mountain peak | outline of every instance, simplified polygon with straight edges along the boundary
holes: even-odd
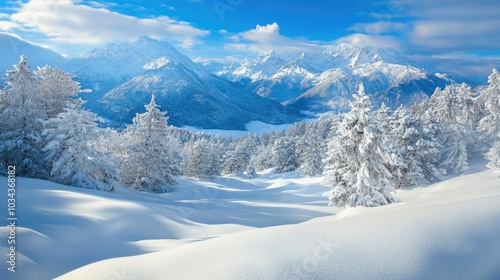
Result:
[[[142,35],[138,37],[134,42],[135,43],[152,42],[159,42],[158,40],[151,38],[145,35]]]

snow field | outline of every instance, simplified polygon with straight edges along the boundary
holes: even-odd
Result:
[[[162,194],[139,192],[121,188],[112,193],[73,188],[41,180],[18,178],[18,209],[18,272],[8,274],[4,268],[6,261],[6,238],[0,240],[1,279],[81,279],[401,279],[499,279],[500,239],[498,235],[500,228],[500,185],[497,175],[484,167],[485,161],[474,161],[466,175],[452,178],[432,185],[399,190],[395,194],[403,202],[375,208],[346,208],[326,207],[327,200],[320,195],[329,188],[319,184],[323,178],[304,178],[297,172],[274,174],[267,170],[250,179],[243,175],[230,175],[211,180],[181,179],[173,192]],[[0,236],[6,236],[6,228],[2,227]]]

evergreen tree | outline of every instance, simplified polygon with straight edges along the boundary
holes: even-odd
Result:
[[[124,176],[123,184],[130,188],[141,191],[161,192],[168,191],[169,187],[177,182],[171,173],[179,173],[179,156],[175,154],[177,152],[171,149],[172,141],[170,137],[170,130],[167,123],[168,118],[165,113],[160,111],[153,95],[149,104],[145,105],[147,111],[142,114],[137,114],[133,120],[133,124],[127,127],[124,134],[126,140],[126,144],[124,158],[119,164]]]
[[[439,132],[439,141],[442,146],[441,167],[452,172],[461,173],[468,169],[468,158],[470,151],[476,149],[477,139],[476,139],[473,126],[475,126],[476,113],[471,90],[466,84],[460,85],[447,85],[443,91],[437,90],[429,100],[427,106],[427,111],[425,117],[427,121],[435,119],[441,124],[441,128]]]
[[[186,146],[185,151],[183,170],[185,175],[190,177],[194,177],[199,179],[210,178],[214,178],[220,174],[220,164],[219,157],[217,152],[217,148],[212,143],[208,141],[204,138],[200,138],[193,143]]]
[[[500,136],[499,134],[498,138],[493,145],[486,154],[486,158],[490,161],[489,162],[487,166],[497,172],[500,173]]]
[[[272,159],[272,146],[270,145],[266,145],[262,144],[256,148],[254,161],[253,161],[255,169],[258,171],[270,168],[273,166]]]
[[[296,170],[298,168],[299,164],[295,151],[293,142],[286,137],[279,137],[276,141],[272,149],[272,163],[274,168],[273,171],[275,173],[282,173]]]
[[[251,139],[248,137],[246,137],[241,140],[237,142],[233,149],[229,151],[226,157],[222,174],[230,174],[243,173],[246,169],[249,164],[251,156],[252,150],[251,143]]]
[[[44,115],[40,106],[39,91],[40,85],[40,81],[31,70],[26,57],[22,54],[19,64],[14,65],[14,70],[7,70],[6,81],[7,87],[2,90],[0,94],[0,118],[2,121],[0,128],[0,157],[5,165],[17,165],[17,174],[21,176],[40,177],[44,177],[47,169],[40,154],[40,150],[43,145],[41,141],[41,134],[43,126]]]
[[[493,69],[492,74],[488,78],[488,87],[481,91],[480,98],[488,112],[486,116],[480,120],[480,128],[484,131],[493,139],[500,133],[500,73],[495,69]]]
[[[46,66],[35,71],[35,75],[40,78],[40,85],[38,91],[39,98],[38,96],[39,103],[38,105],[42,111],[45,119],[55,117],[65,109],[68,105],[68,103],[72,103],[76,104],[80,101],[73,99],[75,97],[81,92],[79,83],[73,80],[74,76],[57,68],[53,68],[49,66]]]
[[[100,119],[94,114],[88,111],[81,109],[79,104],[72,103],[64,112],[59,114],[55,117],[47,120],[45,124],[46,128],[43,132],[43,136],[47,139],[47,144],[42,150],[46,155],[46,160],[51,164],[50,175],[50,179],[62,184],[85,188],[112,191],[116,185],[119,178],[117,170],[106,154],[98,151],[101,135],[97,123]]]
[[[340,125],[338,135],[330,142],[326,162],[324,183],[331,186],[331,190],[324,194],[330,199],[330,205],[345,207],[367,206],[372,207],[392,203],[397,200],[390,194],[394,187],[393,176],[386,167],[400,160],[395,158],[396,154],[391,149],[394,145],[388,142],[391,138],[385,136],[386,132],[371,109],[371,104],[364,92],[364,88],[361,84],[358,94],[354,95],[354,101],[350,103],[351,111],[343,115],[343,119]]]
[[[254,164],[255,158],[253,157],[251,157],[250,161],[245,171],[245,174],[251,178],[254,178],[256,176],[256,172]]]
[[[414,185],[423,182],[432,182],[437,180],[439,175],[444,175],[445,171],[438,167],[441,157],[440,149],[442,148],[437,139],[434,139],[434,133],[431,128],[426,126],[423,121],[412,116],[406,108],[400,107],[394,113],[389,125],[390,129],[390,133],[396,143],[400,148],[403,161],[400,180],[402,185]]]
[[[315,133],[307,133],[306,139],[304,143],[304,153],[301,167],[301,171],[306,175],[311,176],[321,175],[323,169],[322,166],[322,161],[319,147],[318,146],[318,142],[315,137]]]
[[[41,150],[46,144],[45,137],[41,137],[44,122],[50,118],[55,118],[68,107],[75,108],[81,105],[78,100],[72,99],[81,91],[78,82],[72,80],[73,76],[59,69],[46,66],[33,73],[24,54],[19,63],[11,70],[7,71],[6,82],[7,86],[0,94],[0,118],[4,121],[0,131],[0,157],[4,159],[6,164],[16,164],[20,175],[34,177],[45,178],[50,168],[41,154]]]
[[[440,136],[440,142],[443,147],[441,160],[440,166],[452,172],[461,174],[469,168],[468,163],[468,152],[467,143],[465,139],[466,132],[463,126],[456,124],[450,124],[441,129]]]

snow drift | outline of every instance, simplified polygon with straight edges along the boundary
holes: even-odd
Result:
[[[400,190],[395,194],[403,202],[375,208],[351,208],[345,209],[326,207],[327,201],[320,195],[328,188],[318,184],[322,178],[304,178],[295,172],[281,174],[261,173],[253,180],[241,175],[226,176],[210,181],[182,179],[174,192],[163,194],[141,193],[119,188],[115,194],[68,187],[44,181],[19,178],[18,187],[19,206],[18,251],[18,272],[13,274],[4,269],[6,258],[6,238],[0,240],[1,279],[77,279],[377,279],[498,279],[500,275],[500,204],[500,183],[497,175],[484,167],[485,161],[473,163],[466,175],[453,178],[432,185]],[[2,227],[1,235],[6,237],[6,228]]]

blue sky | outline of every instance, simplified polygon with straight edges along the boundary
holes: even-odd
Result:
[[[0,32],[15,34],[26,40],[47,46],[63,54],[74,56],[110,41],[131,41],[141,35],[145,35],[170,42],[182,52],[193,58],[214,59],[221,61],[231,61],[273,50],[298,51],[319,49],[344,42],[365,45],[396,48],[411,58],[431,64],[444,70],[465,67],[471,72],[486,73],[494,66],[499,67],[500,49],[500,3],[496,0],[382,0],[378,1],[290,0],[268,1],[254,0],[179,0],[127,1],[43,0],[17,1],[0,1]]]

